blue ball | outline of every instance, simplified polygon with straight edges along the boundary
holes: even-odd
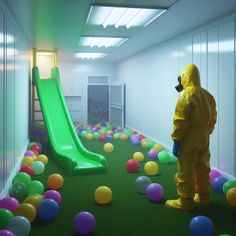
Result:
[[[113,138],[114,137],[110,134],[107,134],[106,137],[107,140],[112,140]]]
[[[59,209],[58,205],[55,200],[51,199],[44,199],[39,206],[38,212],[39,218],[41,218],[43,220],[51,220],[55,218],[58,213]]]
[[[212,185],[213,190],[218,193],[223,193],[221,194],[225,193],[223,191],[223,187],[224,183],[228,181],[228,180],[227,178],[223,176],[218,176],[220,177],[217,177],[213,180]]]
[[[213,236],[214,226],[212,222],[209,218],[205,216],[200,215],[195,217],[190,221],[189,228],[192,236]]]

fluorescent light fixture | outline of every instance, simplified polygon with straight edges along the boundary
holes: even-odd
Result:
[[[75,57],[83,59],[100,59],[106,56],[108,54],[102,53],[92,53],[78,52],[79,53],[75,53]]]
[[[41,51],[37,52],[37,55],[40,56],[52,56],[53,54],[53,52],[44,51]]]
[[[167,10],[165,9],[153,9],[131,8],[119,7],[97,6],[92,6],[90,10],[90,11],[86,24],[97,25],[101,25],[105,28],[108,26],[113,26],[117,28],[121,26],[125,26],[127,29],[131,27],[145,27],[162,14]]]
[[[117,47],[119,46],[127,40],[128,40],[128,38],[110,37],[98,37],[86,36],[82,36],[80,39],[80,43],[79,41],[80,46],[88,46],[92,48],[95,47],[106,47],[104,48],[113,47]]]

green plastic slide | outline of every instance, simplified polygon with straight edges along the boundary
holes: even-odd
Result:
[[[75,130],[75,128],[69,115],[62,91],[60,82],[59,69],[56,67],[51,69],[51,78],[44,79],[40,79],[39,71],[37,67],[33,67],[32,76],[33,74],[33,82],[35,83],[41,108],[43,115],[45,124],[48,132],[49,138],[51,145],[54,158],[65,171],[69,175],[75,175],[95,173],[106,172],[107,168],[105,158],[101,155],[88,151],[83,145],[80,140]]]

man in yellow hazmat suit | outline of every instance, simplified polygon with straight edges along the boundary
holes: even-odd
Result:
[[[210,165],[209,136],[213,131],[217,116],[215,99],[209,92],[201,87],[200,82],[199,69],[193,64],[191,64],[186,66],[178,78],[179,84],[176,88],[177,92],[183,91],[177,102],[173,122],[173,129],[172,138],[174,142],[173,149],[173,154],[178,157],[178,171],[175,177],[179,199],[166,201],[165,206],[189,211],[194,209],[194,201],[206,205],[210,204],[210,194],[211,188],[209,176],[210,170]]]

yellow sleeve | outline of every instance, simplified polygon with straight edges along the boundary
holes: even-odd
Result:
[[[216,104],[214,97],[212,97],[211,105],[212,111],[212,117],[209,124],[209,132],[211,135],[213,131],[217,120],[217,117]]]
[[[173,131],[171,136],[173,140],[182,141],[186,131],[188,129],[190,122],[189,118],[190,116],[191,109],[191,105],[189,101],[189,97],[188,94],[184,93],[179,98],[176,105],[175,112],[173,120]]]

